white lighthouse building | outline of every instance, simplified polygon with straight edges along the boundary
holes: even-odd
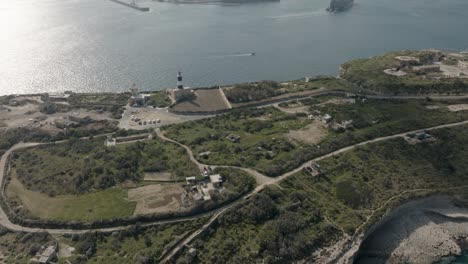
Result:
[[[182,76],[180,71],[179,70],[177,77],[177,87],[178,89],[182,89],[184,88],[182,82]]]
[[[193,93],[188,87],[186,88],[184,87],[182,82],[183,80],[181,72],[179,71],[177,75],[177,88],[171,90],[170,93],[171,97],[174,102],[178,102],[192,98],[194,94]]]

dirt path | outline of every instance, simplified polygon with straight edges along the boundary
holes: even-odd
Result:
[[[171,259],[173,257],[182,249],[186,246],[192,241],[200,235],[208,228],[214,223],[214,221],[227,209],[225,209],[213,215],[207,223],[206,223],[200,228],[194,232],[186,238],[179,242],[179,244],[174,247],[174,248],[163,255],[160,259],[160,263],[165,263]]]
[[[468,99],[468,95],[457,95],[453,96],[447,95],[448,96],[440,95],[403,95],[399,96],[387,95],[382,95],[367,93],[357,93],[352,91],[344,90],[314,90],[310,91],[307,91],[295,93],[285,94],[279,96],[258,101],[249,102],[241,104],[236,105],[233,107],[261,107],[274,106],[277,104],[284,102],[288,102],[305,99],[311,97],[328,96],[326,95],[337,96],[355,96],[366,97],[370,99],[385,100],[425,100],[429,99],[437,101],[446,101],[444,100],[452,101],[452,100],[456,101],[464,99]]]
[[[244,199],[239,199],[223,207],[201,214],[189,217],[184,217],[168,220],[160,220],[149,223],[143,224],[143,226],[148,226],[189,221],[210,215],[214,215],[210,221],[216,220],[218,216],[230,208],[264,189],[271,184],[276,184],[282,180],[300,171],[312,161],[318,161],[353,149],[360,146],[395,138],[402,137],[408,133],[412,133],[424,130],[434,130],[442,128],[453,127],[468,124],[468,121],[464,121],[455,123],[426,128],[374,139],[343,148],[305,163],[294,170],[275,178],[266,179],[265,176],[251,169],[236,167],[257,176],[256,180],[264,182],[259,185],[251,192],[243,196]],[[106,228],[89,229],[85,230],[67,229],[45,229],[24,227],[10,222],[2,207],[0,210],[0,225],[14,231],[33,232],[48,232],[52,234],[75,234],[84,233],[92,231],[107,232],[111,232],[126,229],[131,225]],[[2,184],[2,190],[4,187],[3,183],[4,181],[6,165],[9,155],[15,150],[49,143],[19,143],[7,151],[2,157],[0,161],[0,181]],[[192,151],[187,147],[173,140],[167,138],[162,135],[162,138],[174,143],[178,144],[184,147],[188,152],[192,161],[200,166],[206,166],[197,161],[194,157]],[[189,238],[198,233],[204,230],[204,227],[194,232]],[[186,239],[181,243],[186,243],[191,240]],[[160,131],[158,135],[162,134]],[[177,252],[172,253],[176,254]]]
[[[318,161],[343,153],[364,145],[388,140],[403,137],[409,133],[415,133],[421,131],[429,131],[438,129],[458,126],[468,124],[468,120],[460,122],[442,125],[415,130],[388,136],[378,138],[355,144],[335,151],[320,157],[314,159],[303,164],[294,170],[284,174],[276,178],[271,178],[263,183],[257,186],[254,191],[249,194],[245,195],[244,198],[248,198],[255,194],[260,192],[268,186],[273,184],[277,185],[281,181],[286,178],[291,176],[299,172],[307,166],[309,166],[311,162]],[[374,211],[362,225],[356,230],[355,236],[370,220],[374,214],[383,208],[389,203],[393,200],[402,195],[412,191],[406,191],[406,192],[391,198]],[[190,154],[192,150],[188,147],[173,140],[170,141],[179,144],[185,148]],[[201,232],[207,227],[203,227],[195,232]],[[173,250],[181,250],[183,246],[177,247]],[[251,172],[255,172],[254,170],[243,168],[239,169],[249,170]],[[346,241],[354,241],[356,240],[347,238]],[[218,214],[212,217],[218,217],[224,210]],[[424,189],[422,189],[411,190],[414,191],[420,191]],[[172,252],[172,256],[178,252]],[[461,188],[462,187],[456,187],[452,189]],[[171,258],[167,258],[165,261],[169,260]],[[356,246],[352,246],[351,249],[352,249]],[[214,221],[215,219],[209,220]]]
[[[190,160],[199,167],[200,171],[204,171],[203,170],[207,165],[201,163],[195,158],[193,153],[191,149],[187,146],[180,143],[176,141],[166,137],[162,131],[158,128],[156,129],[155,129],[157,136],[161,138],[162,140],[173,143],[180,146],[184,148],[189,156]]]
[[[204,164],[199,162],[195,157],[192,150],[187,146],[176,141],[166,137],[163,132],[159,129],[156,129],[156,133],[161,139],[178,145],[184,148],[188,154],[191,161],[199,167],[202,172],[205,167],[220,168],[232,168],[242,170],[248,173],[254,177],[258,185],[260,185],[268,183],[274,180],[270,177],[264,175],[252,169],[234,166],[214,165]]]

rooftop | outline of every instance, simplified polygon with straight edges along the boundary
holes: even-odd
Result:
[[[219,183],[223,182],[222,178],[220,174],[217,174],[213,175],[208,176],[210,177],[210,181],[213,183]]]

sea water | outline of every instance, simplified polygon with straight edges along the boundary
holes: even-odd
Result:
[[[444,260],[433,263],[436,264],[468,264],[468,252],[464,252],[463,254],[459,256],[449,257],[444,259]]]
[[[140,6],[151,7],[151,12],[142,12],[105,0],[16,0],[12,1],[0,1],[0,94],[72,91],[85,92],[114,91],[126,91],[134,82],[143,90],[156,90],[175,86],[177,71],[182,71],[185,85],[190,87],[211,86],[262,80],[287,80],[322,74],[337,74],[339,65],[349,59],[373,56],[387,51],[405,49],[440,48],[459,50],[468,49],[468,35],[465,30],[468,23],[468,0],[356,0],[353,8],[344,13],[332,14],[325,12],[330,0],[287,0],[251,3],[231,6],[215,5],[174,4],[155,1],[137,1]]]

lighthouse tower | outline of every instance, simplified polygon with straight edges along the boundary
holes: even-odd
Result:
[[[184,89],[184,87],[182,83],[182,76],[180,70],[177,75],[177,88],[180,89]]]
[[[177,75],[177,87],[173,89],[171,89],[170,94],[171,98],[173,102],[178,102],[192,98],[194,95],[191,89],[189,89],[189,87],[184,88],[184,86],[182,83],[182,75],[180,71],[179,71]]]

